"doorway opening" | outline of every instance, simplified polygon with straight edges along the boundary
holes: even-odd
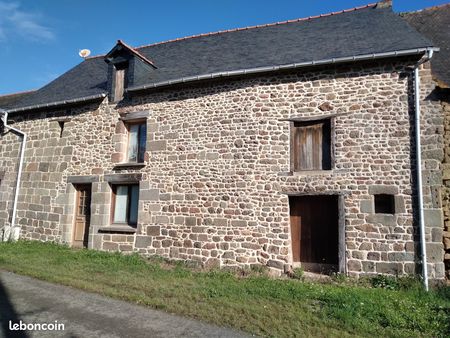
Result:
[[[87,248],[88,246],[89,231],[90,225],[90,218],[91,210],[90,212],[91,200],[91,185],[75,185],[76,191],[76,205],[74,221],[73,237],[72,246],[80,248]]]
[[[333,272],[343,272],[342,263],[342,246],[345,245],[342,240],[342,236],[343,228],[340,232],[341,223],[339,215],[340,213],[340,197],[337,195],[307,195],[303,196],[289,196],[291,232],[293,263],[299,263],[305,271],[318,273],[329,274]]]

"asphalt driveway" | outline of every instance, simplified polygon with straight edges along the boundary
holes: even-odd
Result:
[[[197,321],[117,300],[63,286],[53,284],[3,271],[0,271],[0,337],[144,337],[246,337],[246,335],[236,331],[207,324]],[[21,320],[25,324],[41,323],[52,324],[64,324],[64,330],[54,331],[33,331],[26,330],[24,331],[10,330],[10,326],[19,325]]]

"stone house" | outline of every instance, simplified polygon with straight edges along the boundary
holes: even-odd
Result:
[[[443,117],[440,103],[426,99],[434,87],[427,58],[438,48],[392,12],[389,0],[376,4],[309,18],[188,37],[135,48],[119,41],[107,55],[91,57],[37,91],[0,97],[3,129],[0,140],[0,227],[4,238],[21,238],[67,243],[73,246],[138,253],[200,262],[204,266],[235,266],[268,265],[276,274],[300,265],[307,270],[321,272],[337,271],[354,276],[377,273],[406,274],[421,273],[421,245],[426,246],[428,275],[432,279],[444,278],[441,189],[442,181]],[[420,74],[421,141],[423,197],[418,196],[415,124],[415,66]]]
[[[446,271],[447,280],[450,280],[450,3],[445,5],[428,8],[420,11],[402,14],[402,17],[419,32],[439,46],[440,46],[440,51],[431,61],[432,76],[436,86],[432,92],[427,96],[434,101],[440,103],[443,111],[444,125],[444,150],[442,167],[443,171],[443,178],[442,200],[444,216],[444,230],[443,234],[445,251],[445,255],[444,259]],[[437,234],[438,238],[441,235]]]

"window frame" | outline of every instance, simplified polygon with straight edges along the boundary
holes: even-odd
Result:
[[[111,211],[110,224],[113,225],[122,225],[120,226],[126,225],[135,228],[137,227],[139,211],[139,197],[140,187],[139,182],[134,182],[132,183],[117,183],[111,184],[112,197],[111,200]],[[126,186],[128,190],[127,191],[126,219],[126,222],[115,222],[115,216],[117,197],[117,189],[121,186]],[[136,185],[138,193],[136,204],[136,223],[130,223],[130,212],[132,197],[131,199],[132,191],[132,187]]]
[[[125,127],[127,131],[127,139],[125,153],[125,163],[129,163],[144,164],[145,162],[146,145],[147,139],[147,119],[141,119],[139,120],[134,120],[124,121]],[[137,125],[138,127],[138,131],[136,143],[137,144],[136,161],[130,160],[130,152],[129,150],[131,137],[131,133],[130,128]],[[142,134],[141,127],[143,125],[144,133],[143,148],[140,147],[141,145],[140,139]]]
[[[311,119],[290,119],[290,171],[293,173],[304,173],[320,171],[328,171],[334,169],[334,150],[335,146],[334,141],[334,127],[335,121],[334,117],[327,116],[327,117]],[[323,124],[322,131],[322,159],[321,168],[303,169],[299,167],[297,154],[300,150],[300,145],[296,145],[295,137],[297,128],[311,127],[319,124]],[[324,145],[324,140],[328,141],[327,148],[328,158],[324,160],[325,149],[323,149]],[[326,135],[324,132],[325,129]]]

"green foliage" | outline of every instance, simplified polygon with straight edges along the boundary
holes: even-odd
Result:
[[[237,270],[218,270],[202,271],[181,262],[173,262],[157,257],[146,259],[135,254],[129,255],[88,250],[73,250],[65,246],[48,243],[20,241],[15,243],[0,243],[0,268],[61,284],[79,288],[163,310],[246,331],[256,335],[275,337],[301,336],[336,337],[371,336],[380,337],[447,337],[450,330],[450,288],[443,288],[427,293],[420,288],[420,281],[414,279],[377,276],[368,280],[368,287],[362,287],[359,282],[340,275],[334,275],[332,284],[299,282],[287,279],[273,279],[266,276],[264,269],[251,268],[242,273]],[[303,270],[297,269],[293,271],[297,278],[302,278]]]
[[[390,290],[394,290],[398,289],[398,285],[397,280],[396,278],[392,276],[382,275],[377,275],[371,279],[371,283],[374,288],[381,288]]]
[[[412,276],[401,276],[399,277],[383,275],[377,275],[369,279],[372,287],[377,288],[381,288],[391,290],[419,290],[422,288],[420,279],[416,277]]]
[[[268,271],[268,267],[263,265],[258,264],[255,264],[251,265],[250,269],[253,274],[260,275],[267,275]]]
[[[339,283],[341,284],[346,283],[350,280],[349,279],[344,273],[332,273],[331,276],[331,278],[334,282]]]
[[[292,269],[291,277],[294,279],[301,280],[305,279],[304,278],[304,272],[303,268],[299,267]]]

